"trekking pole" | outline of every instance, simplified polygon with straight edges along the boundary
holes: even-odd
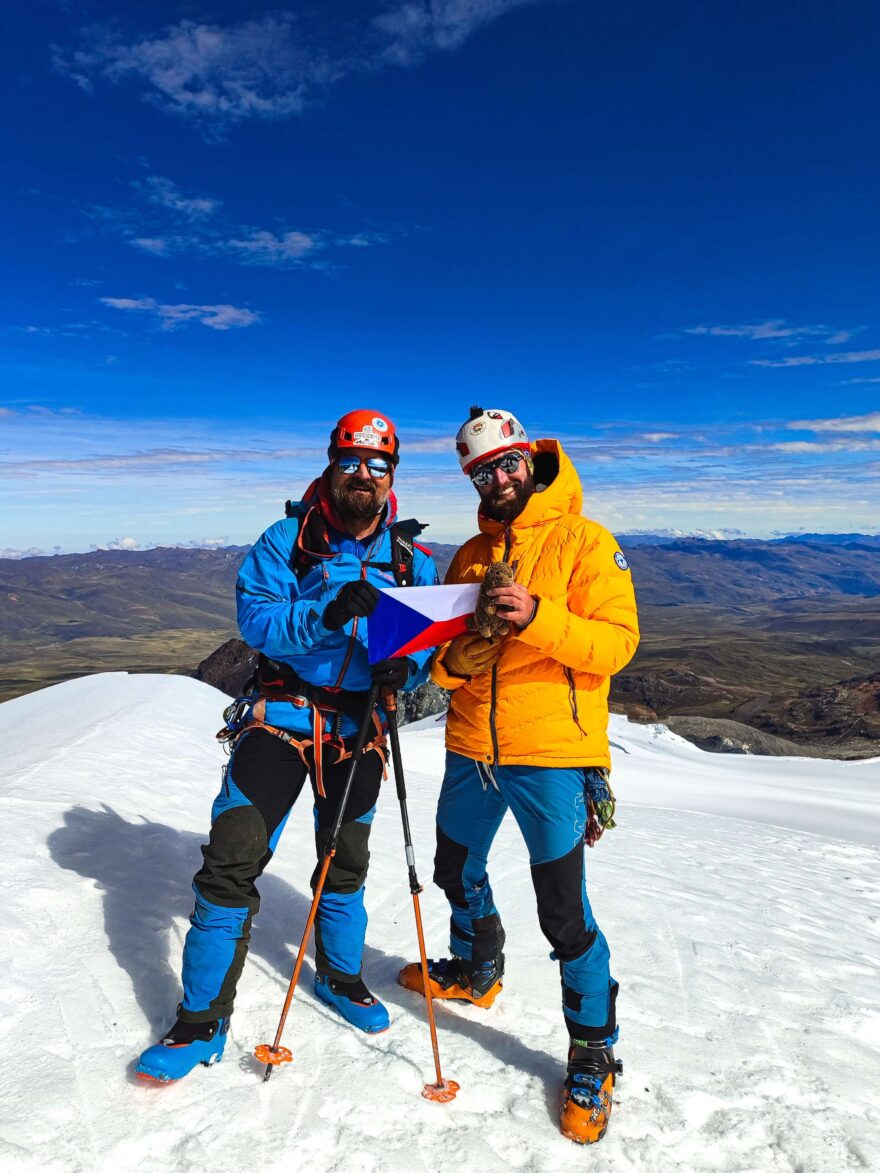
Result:
[[[397,721],[397,696],[392,690],[383,694],[383,705],[388,716],[389,737],[397,792],[400,804],[410,888],[414,909],[420,955],[420,959],[437,1082],[425,1084],[422,1093],[424,1098],[437,1102],[447,1102],[455,1098],[460,1086],[456,1081],[444,1079],[441,1072],[437,1035],[419,899],[422,888],[417,877],[407,805],[405,784]]]
[[[255,1049],[255,1057],[266,1066],[263,1082],[269,1081],[273,1067],[293,1060],[289,1049],[280,1046],[281,1037],[298,982],[303,962],[331,861],[335,853],[347,803],[353,783],[360,756],[366,741],[374,710],[378,699],[379,687],[373,686],[368,696],[366,708],[351,757],[351,764],[328,841],[325,846],[323,859],[312,901],[275,1037],[273,1044],[260,1044]]]

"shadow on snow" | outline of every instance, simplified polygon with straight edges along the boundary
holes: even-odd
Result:
[[[129,822],[104,803],[99,811],[76,805],[64,813],[64,823],[49,835],[47,843],[53,861],[60,867],[95,881],[103,895],[105,926],[110,952],[132,981],[135,997],[156,1039],[172,1022],[181,991],[179,974],[170,959],[170,938],[192,911],[193,895],[187,881],[201,865],[200,847],[204,837],[144,819]],[[254,922],[249,952],[251,962],[257,957],[279,978],[279,1012],[311,899],[269,870],[260,879],[261,910]],[[440,1005],[439,1030],[460,1035],[489,1051],[502,1063],[529,1074],[543,1082],[548,1112],[554,1117],[558,1109],[563,1060],[528,1047],[515,1036]],[[404,1014],[425,1017],[420,996],[405,992],[396,984],[397,971],[411,959],[393,956],[367,945],[364,956],[365,975],[373,991]]]

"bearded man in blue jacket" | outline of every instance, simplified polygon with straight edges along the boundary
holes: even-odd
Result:
[[[175,1024],[162,1040],[142,1053],[136,1070],[143,1077],[166,1081],[182,1078],[199,1063],[209,1065],[221,1058],[259,896],[255,883],[271,859],[292,807],[309,776],[313,788],[317,854],[321,860],[350,764],[351,751],[371,687],[412,690],[427,678],[429,651],[369,665],[367,651],[367,629],[382,586],[435,584],[438,576],[430,552],[414,542],[415,523],[399,522],[392,485],[400,447],[392,422],[380,412],[357,410],[343,416],[331,434],[328,466],[286,518],[265,530],[244,561],[237,582],[238,620],[244,641],[261,653],[255,691],[240,703],[231,724],[232,754],[213,808],[210,841],[202,850],[205,862],[193,881],[196,900],[183,952],[183,995]],[[385,716],[380,707],[374,715],[374,732],[360,759],[316,918],[316,995],[357,1028],[373,1033],[389,1027],[388,1011],[364,984],[361,969],[367,919],[364,901],[370,828],[385,767]]]

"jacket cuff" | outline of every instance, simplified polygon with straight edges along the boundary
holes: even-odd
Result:
[[[468,678],[454,675],[448,672],[443,663],[443,658],[449,644],[445,644],[437,651],[432,662],[430,675],[434,683],[439,687],[452,692],[468,682]]]

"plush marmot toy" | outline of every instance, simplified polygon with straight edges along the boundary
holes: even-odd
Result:
[[[507,635],[510,629],[509,621],[503,618],[503,612],[498,613],[496,603],[488,596],[488,591],[498,588],[512,585],[515,578],[515,567],[507,562],[492,562],[488,567],[482,583],[474,615],[469,621],[469,627],[478,632],[486,639],[495,640]]]

